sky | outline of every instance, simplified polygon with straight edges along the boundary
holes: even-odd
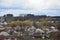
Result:
[[[0,16],[3,16],[5,14],[14,14],[14,16],[17,16],[21,14],[30,14],[41,15],[54,16],[60,16],[60,0],[0,0]]]

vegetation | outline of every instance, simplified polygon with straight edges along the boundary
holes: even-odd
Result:
[[[13,26],[19,26],[17,25],[22,26],[33,26],[33,23],[29,21],[25,20],[27,21],[13,21],[10,23],[12,27]]]

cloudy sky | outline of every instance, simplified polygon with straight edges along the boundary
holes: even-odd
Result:
[[[30,14],[41,15],[45,15],[49,16],[47,15],[52,16],[60,16],[60,0],[0,0],[0,16],[4,15],[5,14],[14,14],[16,16],[20,14]]]

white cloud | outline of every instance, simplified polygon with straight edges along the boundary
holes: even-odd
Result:
[[[51,9],[60,8],[60,0],[2,0],[2,3],[1,1],[0,6],[5,7],[17,7],[28,8],[32,8],[34,10],[40,10],[45,9],[49,9],[53,8]]]
[[[60,10],[58,11],[58,9],[60,9],[60,0],[0,0],[0,8],[3,7],[3,8],[12,8],[13,9],[13,8],[21,8],[21,9],[15,10],[15,9],[14,10],[7,10],[5,11],[4,9],[3,11],[0,11],[0,13],[5,13],[6,14],[6,13],[13,13],[13,14],[16,13],[19,14],[19,13],[31,13],[32,12],[32,13],[35,13],[35,12],[43,12],[47,14],[49,13],[49,16],[52,12],[54,15],[58,13],[60,13],[60,12],[59,12]],[[54,9],[57,10],[57,11],[51,10]],[[29,10],[29,9],[32,9],[32,10]],[[26,11],[25,9],[27,9]],[[1,10],[1,9],[0,9]],[[23,10],[22,10],[23,9]]]
[[[33,8],[38,10],[47,9],[59,9],[60,7],[60,0],[32,0],[34,1],[30,0],[31,5],[33,5]]]
[[[31,14],[31,13],[33,14],[38,11],[30,10],[26,10],[14,9],[16,10],[11,9],[9,10],[0,10],[1,12],[0,13],[3,14],[3,13],[6,14],[14,14],[16,16],[20,14]]]

